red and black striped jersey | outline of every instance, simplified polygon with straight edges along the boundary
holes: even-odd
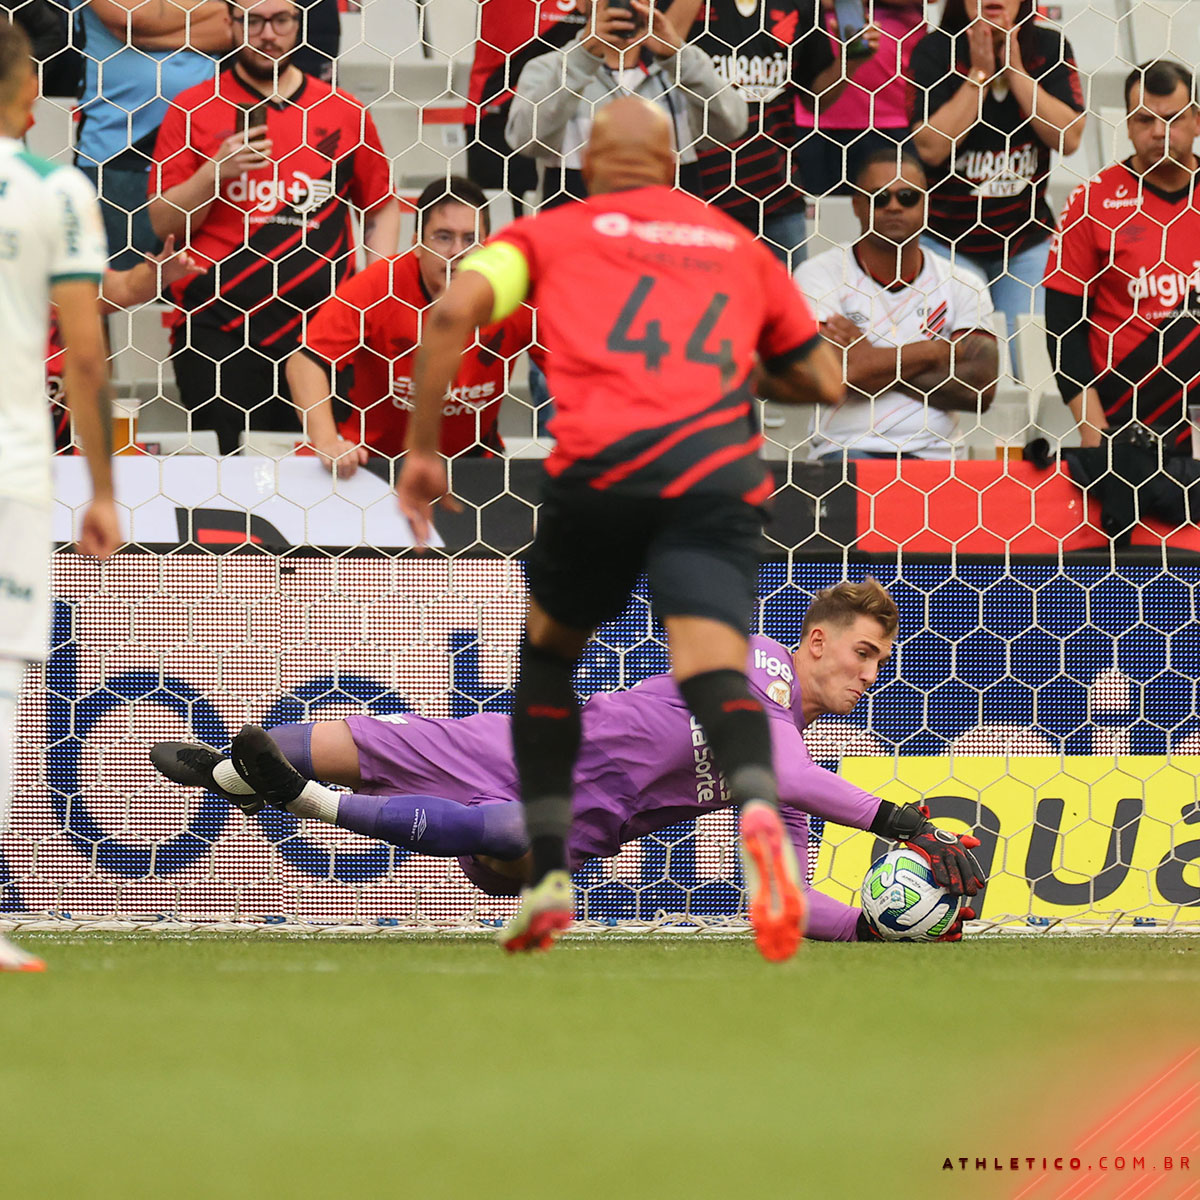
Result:
[[[473,59],[468,91],[472,112],[492,113],[500,111],[511,101],[514,88],[525,63],[536,56],[561,47],[577,33],[584,20],[573,0],[484,0],[480,5],[480,33]]]
[[[394,259],[378,260],[344,283],[308,322],[304,345],[309,354],[338,372],[340,392],[355,410],[338,424],[343,437],[381,455],[396,456],[403,453],[414,392],[413,371],[424,313],[433,300],[424,288],[416,255],[409,253]],[[496,324],[479,329],[472,344],[466,350],[443,406],[440,451],[447,456],[503,448],[496,429],[501,403],[518,356],[532,345],[533,312],[524,304],[513,315]]]
[[[56,453],[70,450],[72,446],[72,435],[70,415],[63,386],[64,350],[56,309],[52,309],[48,337],[46,360],[46,386]]]
[[[1009,89],[988,87],[983,100],[982,118],[971,127],[944,164],[926,164],[929,185],[928,226],[930,234],[954,246],[958,252],[986,257],[1014,253],[1051,237],[1054,219],[1045,199],[1051,154]],[[946,104],[963,85],[971,62],[967,33],[953,36],[939,29],[928,34],[915,46],[909,66],[909,111],[914,128]],[[1081,113],[1085,107],[1071,46],[1060,33],[1036,24],[1023,30],[1021,44],[1025,68],[1046,92]]]
[[[549,474],[628,494],[672,497],[688,493],[731,494],[759,504],[772,490],[757,452],[761,441],[747,381],[757,354],[771,367],[808,354],[818,336],[815,320],[785,269],[740,225],[700,200],[665,186],[600,195],[517,221],[492,239],[513,245],[529,265],[530,300],[538,314],[538,342],[547,350],[546,371],[557,410],[551,429],[557,444],[546,464]]]
[[[711,57],[720,77],[745,95],[751,115],[747,133],[731,147],[712,148],[699,154],[702,195],[754,232],[759,230],[761,217],[800,203],[802,180],[793,179],[788,153],[798,136],[792,111],[797,89],[806,90],[817,75],[835,62],[832,41],[819,22],[815,0],[757,0],[708,0],[697,20],[705,23],[693,29],[693,42]]]
[[[391,197],[389,165],[371,116],[355,97],[307,75],[297,90],[283,102],[268,104],[266,124],[273,145],[271,164],[223,183],[202,225],[192,232],[188,248],[207,270],[176,285],[172,298],[197,321],[231,331],[249,320],[251,343],[277,358],[292,351],[298,343],[305,314],[325,300],[354,268],[352,209],[368,210]],[[201,165],[212,159],[223,140],[240,128],[245,110],[263,102],[263,97],[245,86],[231,68],[211,81],[186,90],[174,99],[159,132],[151,192],[162,193],[190,178]]]
[[[1127,162],[1112,165],[1073,192],[1062,214],[1060,230],[1052,244],[1045,280],[1046,288],[1084,298],[1096,387],[1113,428],[1135,419],[1170,436],[1179,450],[1190,456],[1190,435],[1185,405],[1200,398],[1200,201],[1197,179],[1179,192],[1166,194],[1147,184]]]

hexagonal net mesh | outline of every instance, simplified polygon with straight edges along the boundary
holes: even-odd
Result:
[[[503,920],[514,902],[479,891],[456,864],[273,809],[248,817],[210,794],[169,786],[147,763],[149,745],[178,737],[225,747],[244,721],[271,726],[363,714],[454,718],[507,709],[525,598],[520,562],[533,531],[539,464],[554,435],[535,319],[476,342],[446,404],[446,449],[465,512],[439,521],[445,556],[413,558],[389,488],[403,438],[422,314],[453,258],[531,207],[581,195],[582,153],[595,111],[616,94],[644,94],[669,114],[679,152],[676,185],[707,197],[785,258],[843,361],[851,397],[836,413],[762,404],[764,451],[777,481],[754,629],[792,650],[811,595],[845,577],[878,576],[901,609],[896,654],[850,717],[822,717],[805,734],[813,759],[886,800],[926,802],[940,824],[977,831],[991,882],[977,904],[985,928],[1188,927],[1200,906],[1196,596],[1188,387],[1197,373],[1190,191],[1170,192],[1120,163],[1148,154],[1126,112],[1130,70],[1155,58],[1195,62],[1199,9],[1189,0],[1049,4],[1013,38],[971,39],[975,6],[868,5],[880,42],[843,54],[846,11],[749,0],[677,0],[630,51],[571,0],[369,0],[360,6],[263,0],[226,23],[211,1],[181,8],[176,32],[107,24],[85,3],[72,8],[59,49],[38,48],[45,81],[83,75],[82,97],[39,99],[30,145],[52,161],[75,161],[99,183],[108,235],[111,363],[129,447],[117,470],[132,548],[103,565],[56,553],[50,658],[29,670],[18,708],[12,823],[0,841],[0,911],[15,920],[471,927]],[[579,870],[580,916],[597,927],[740,928],[742,896],[733,810],[666,826]],[[644,591],[591,644],[576,681],[581,695],[627,687],[669,665]],[[812,886],[846,906],[883,842],[812,816],[802,837]],[[61,420],[56,537],[64,543],[86,491]],[[161,292],[138,263],[169,232],[193,261],[168,263]],[[1097,450],[1059,394],[1064,377],[1089,417],[1112,431]],[[283,94],[265,108],[253,82],[275,77]],[[1143,108],[1173,94],[1145,76]],[[432,184],[437,204],[413,218],[419,195]],[[285,76],[289,35],[304,76]]]

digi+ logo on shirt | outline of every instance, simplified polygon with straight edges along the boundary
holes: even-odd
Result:
[[[323,207],[334,196],[334,185],[331,179],[313,177],[299,170],[293,172],[290,179],[278,178],[251,179],[245,172],[230,182],[226,189],[226,199],[239,206],[252,204],[252,211],[271,213],[286,205],[302,215]]]

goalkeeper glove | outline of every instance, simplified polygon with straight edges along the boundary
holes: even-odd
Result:
[[[976,912],[968,906],[964,905],[960,909],[955,921],[937,940],[941,942],[958,942],[962,940],[963,934],[963,922],[976,919]]]
[[[927,807],[908,804],[897,806],[881,800],[879,811],[870,828],[872,832],[899,842],[922,854],[929,861],[934,878],[938,885],[957,895],[975,895],[986,882],[986,877],[971,850],[980,845],[980,840],[970,835],[958,836],[935,826],[928,820],[929,811]]]
[[[955,921],[944,934],[934,940],[941,942],[956,942],[961,941],[963,934],[963,922],[976,919],[977,914],[968,906],[964,905],[960,909]],[[880,935],[870,924],[864,914],[860,913],[856,927],[856,940],[863,942],[880,942],[884,940]]]

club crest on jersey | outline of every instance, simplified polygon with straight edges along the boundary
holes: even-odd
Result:
[[[781,679],[773,679],[768,685],[766,691],[768,698],[781,707],[790,708],[791,704],[791,687]]]
[[[948,306],[947,301],[943,301],[925,315],[922,325],[922,331],[929,336],[935,336],[941,334],[945,328],[947,321]]]
[[[286,205],[303,215],[323,207],[334,195],[334,185],[331,179],[313,177],[297,169],[290,179],[276,178],[250,179],[247,173],[242,173],[227,186],[226,195],[230,202],[240,205],[251,204],[253,212],[272,213]]]

